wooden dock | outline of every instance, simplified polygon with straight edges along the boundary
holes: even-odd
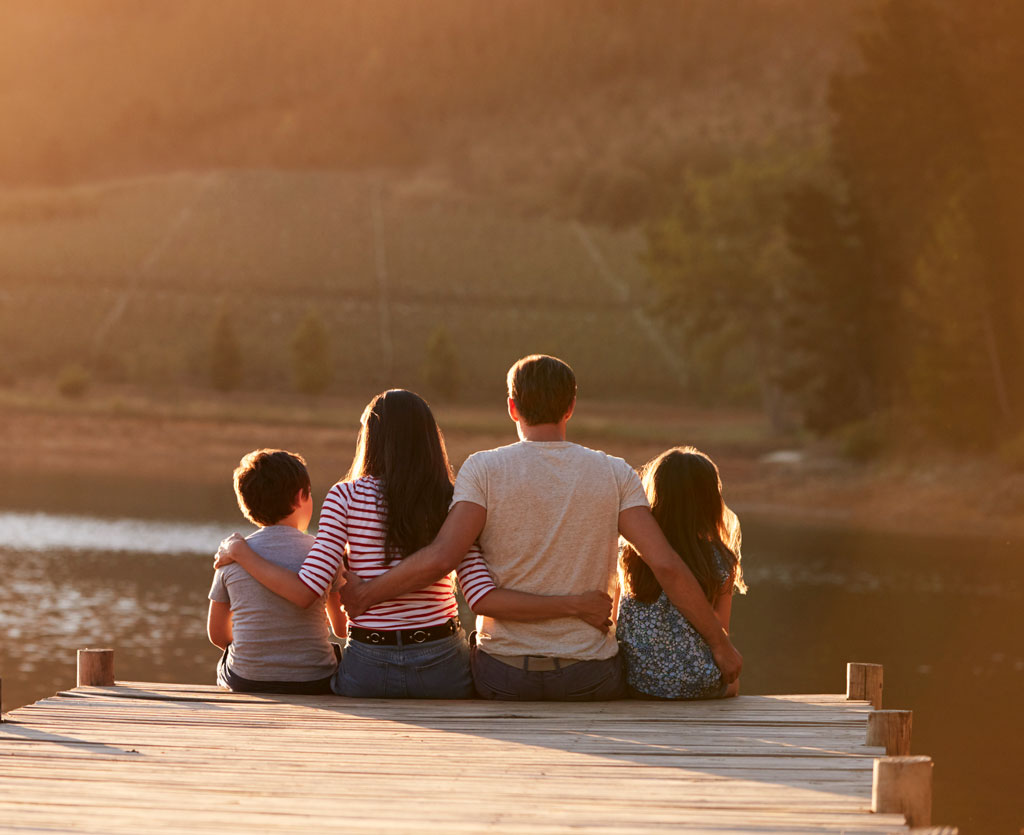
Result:
[[[98,832],[276,833],[301,831],[455,833],[827,832],[866,833],[907,831],[903,814],[871,812],[873,763],[887,751],[866,745],[871,702],[838,695],[750,696],[710,702],[502,703],[479,701],[378,701],[320,697],[234,694],[211,686],[120,682],[115,686],[82,686],[9,713],[0,727],[0,829],[4,832]]]

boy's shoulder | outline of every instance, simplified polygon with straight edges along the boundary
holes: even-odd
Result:
[[[247,542],[258,554],[273,562],[289,564],[305,558],[315,541],[315,537],[293,527],[285,525],[273,525],[260,528],[245,538]]]

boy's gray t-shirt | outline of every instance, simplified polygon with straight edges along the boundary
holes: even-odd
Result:
[[[329,677],[338,665],[329,638],[329,629],[322,599],[304,610],[270,591],[249,575],[241,565],[233,563],[216,570],[209,596],[210,600],[229,604],[232,612],[232,642],[228,649],[228,665],[235,674],[254,681],[312,681]],[[315,538],[285,524],[263,527],[246,538],[251,548],[267,560],[297,573]]]

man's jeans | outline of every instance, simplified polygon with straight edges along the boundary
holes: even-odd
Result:
[[[531,670],[511,666],[489,655],[478,647],[472,647],[472,668],[476,691],[481,698],[496,700],[531,701],[600,701],[626,698],[626,678],[621,653],[605,660],[579,661],[564,667],[556,661],[557,669]],[[523,667],[528,667],[530,662],[524,661]]]
[[[473,698],[474,692],[469,662],[469,646],[461,630],[455,635],[421,644],[410,643],[393,646],[370,645],[348,639],[332,684],[335,693],[342,696],[361,698],[401,698],[454,699]]]

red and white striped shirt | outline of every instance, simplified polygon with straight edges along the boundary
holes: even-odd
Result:
[[[389,568],[384,561],[385,520],[382,511],[384,500],[379,480],[372,476],[364,476],[354,481],[337,483],[330,489],[322,507],[316,539],[299,572],[299,578],[318,595],[322,595],[331,584],[346,556],[350,570],[368,580],[386,572]],[[398,629],[423,628],[440,624],[458,614],[452,575],[448,575],[425,588],[373,606],[360,616],[349,621],[355,626],[372,629]],[[471,607],[496,587],[477,547],[473,546],[456,569],[461,589]]]

